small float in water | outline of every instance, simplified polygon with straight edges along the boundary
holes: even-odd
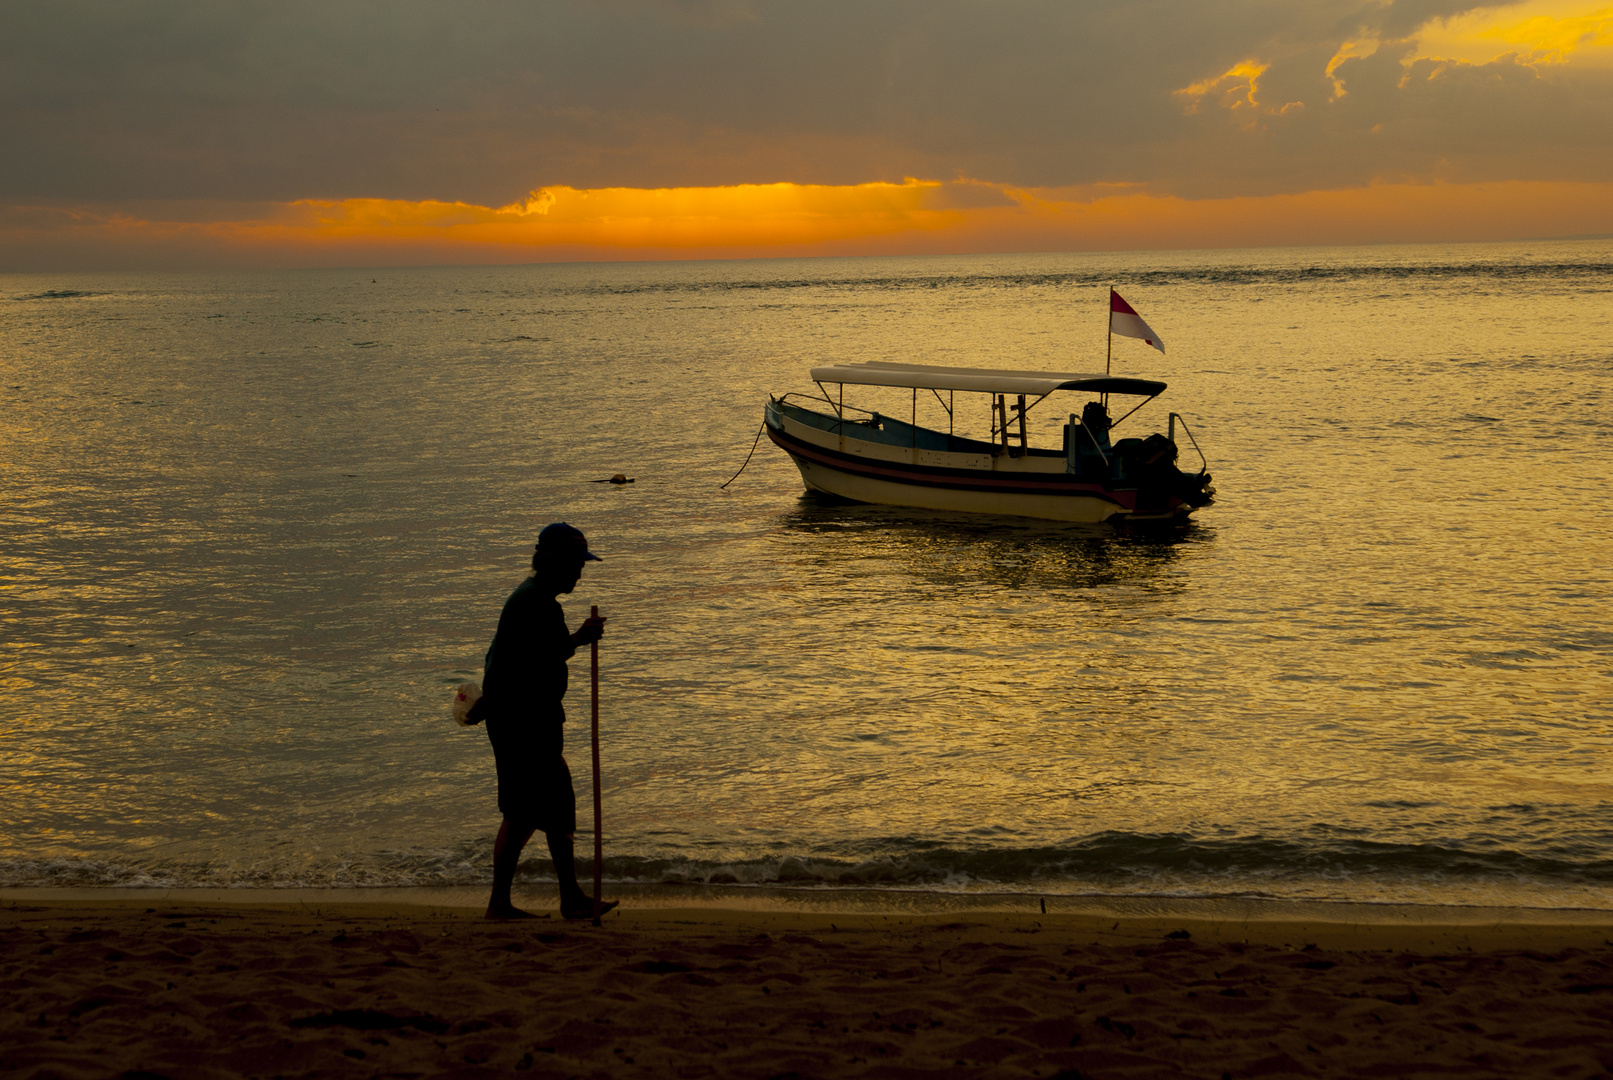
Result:
[[[770,395],[764,414],[767,436],[794,459],[808,490],[856,502],[966,513],[1015,516],[1076,523],[1176,521],[1214,501],[1207,461],[1181,414],[1169,412],[1167,432],[1114,439],[1114,429],[1167,388],[1163,381],[1101,374],[1002,370],[872,361],[816,367],[810,373],[821,394]],[[1078,413],[1068,412],[1059,448],[1031,446],[1027,433],[1027,415],[1052,395],[1066,392],[1090,396]],[[845,404],[846,386],[895,387],[912,391],[909,421]],[[959,393],[986,395],[990,400],[990,439],[969,438],[955,433]],[[1163,351],[1152,331],[1111,291],[1111,331],[1141,338]],[[946,431],[918,425],[920,394],[946,410]],[[1198,457],[1198,472],[1179,469],[1178,428]],[[1142,398],[1116,421],[1107,410],[1110,396]],[[1128,315],[1147,334],[1135,332],[1114,314]]]

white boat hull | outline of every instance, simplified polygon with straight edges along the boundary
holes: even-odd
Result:
[[[792,458],[809,490],[857,502],[951,512],[1024,517],[1065,522],[1097,524],[1107,521],[1125,508],[1110,500],[1076,495],[1047,495],[961,490],[922,486],[885,480],[840,470],[822,462],[814,462],[792,453]]]

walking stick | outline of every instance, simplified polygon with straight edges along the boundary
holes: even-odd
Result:
[[[591,736],[594,824],[593,879],[593,925],[601,926],[602,902],[602,819],[599,732],[599,647],[597,637],[591,644],[591,681],[592,697]],[[591,607],[591,617],[597,618],[599,614],[598,605]]]

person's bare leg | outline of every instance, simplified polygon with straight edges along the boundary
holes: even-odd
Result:
[[[573,920],[594,917],[593,899],[583,891],[577,879],[574,857],[574,839],[571,833],[547,833],[546,837],[554,864],[559,885],[562,916]],[[606,901],[601,906],[600,915],[618,906],[618,901]]]
[[[583,891],[578,882],[575,868],[573,835],[568,833],[553,832],[545,834],[558,882],[562,912],[575,911],[586,905],[591,910],[591,900]]]
[[[533,918],[533,914],[514,907],[511,898],[511,890],[521,852],[535,830],[528,827],[515,826],[506,818],[502,822],[495,841],[493,856],[494,872],[492,891],[485,915],[485,919],[510,919]]]

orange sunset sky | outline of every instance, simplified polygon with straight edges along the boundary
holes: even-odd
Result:
[[[1512,239],[1613,233],[1613,4],[1547,0],[1480,5],[1453,0],[1217,0],[1213,2],[660,0],[258,3],[22,1],[0,10],[0,270],[477,263],[853,254],[1142,249]]]

